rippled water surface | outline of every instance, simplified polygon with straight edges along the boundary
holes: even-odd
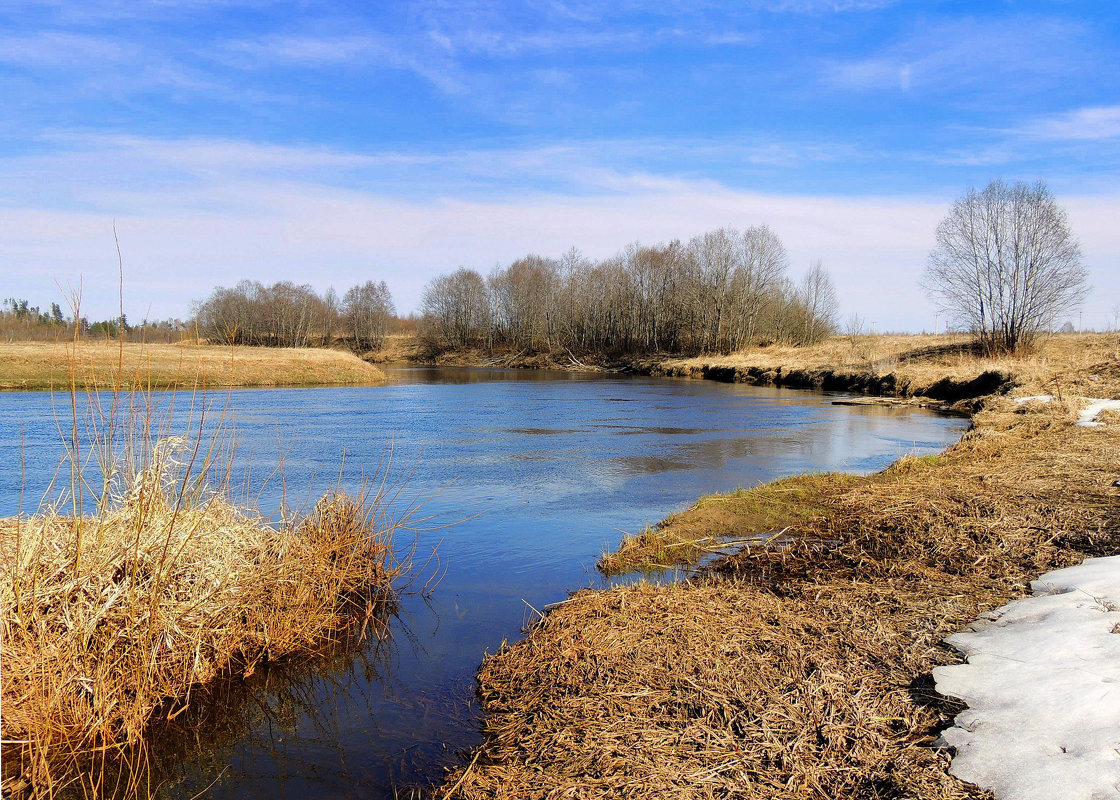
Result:
[[[390,797],[403,786],[433,779],[478,739],[472,677],[484,653],[515,637],[534,613],[578,588],[601,584],[594,571],[595,558],[622,536],[687,505],[702,493],[736,488],[803,471],[833,470],[874,471],[903,454],[936,452],[960,436],[966,421],[908,409],[832,405],[830,395],[698,381],[495,370],[409,368],[391,371],[391,384],[379,387],[241,390],[231,393],[225,414],[237,426],[239,464],[252,463],[251,490],[267,513],[275,513],[284,494],[294,506],[339,478],[352,487],[377,470],[391,444],[393,475],[411,474],[404,495],[429,498],[422,512],[436,523],[466,522],[416,534],[421,560],[437,545],[444,576],[430,597],[405,596],[388,642],[310,663],[286,665],[219,689],[213,702],[201,703],[159,745],[168,796],[189,797],[200,791],[219,798]],[[0,394],[0,516],[35,507],[54,474],[61,450],[57,418],[69,425],[67,399],[57,411],[46,393]],[[283,454],[283,478],[261,484]]]

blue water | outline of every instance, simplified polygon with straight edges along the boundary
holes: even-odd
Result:
[[[220,416],[233,425],[237,439],[235,483],[268,514],[305,505],[337,480],[352,488],[376,474],[391,447],[390,479],[402,481],[402,502],[424,499],[422,530],[398,533],[399,543],[415,543],[421,562],[438,546],[439,583],[430,595],[405,595],[388,642],[314,665],[275,670],[230,688],[171,742],[160,766],[166,796],[189,797],[204,789],[209,797],[390,797],[403,786],[439,778],[442,770],[479,739],[472,679],[484,652],[516,638],[536,611],[582,587],[600,585],[593,562],[625,532],[638,530],[710,491],[727,490],[809,470],[876,471],[905,453],[936,453],[960,436],[967,422],[915,409],[832,405],[833,397],[818,393],[699,381],[495,370],[417,368],[392,370],[390,385],[375,387],[242,390],[212,396],[208,425]],[[70,401],[43,393],[0,393],[0,516],[29,510],[70,482],[66,469],[50,489],[62,451],[58,423],[68,432]],[[188,400],[179,396],[177,414],[183,419]]]

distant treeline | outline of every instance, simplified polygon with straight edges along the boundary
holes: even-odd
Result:
[[[194,307],[194,319],[186,323],[175,320],[131,326],[123,318],[94,323],[79,320],[81,334],[166,341],[187,336],[222,344],[285,347],[347,346],[359,352],[382,348],[389,333],[416,330],[429,352],[468,347],[536,352],[633,354],[655,352],[688,354],[732,352],[753,345],[779,342],[800,345],[815,343],[835,332],[837,307],[833,283],[819,261],[796,283],[788,277],[789,257],[779,237],[765,225],[742,230],[720,228],[681,242],[645,246],[633,244],[603,261],[588,260],[573,248],[558,260],[530,254],[484,276],[467,267],[436,278],[424,288],[420,320],[398,318],[387,283],[370,280],[349,289],[340,297],[332,287],[321,294],[312,287],[285,281],[267,285],[246,279],[229,288],[217,287]],[[23,301],[7,300],[0,321],[9,338],[56,338],[74,325],[55,304],[45,313]]]
[[[802,345],[819,341],[834,332],[837,308],[834,286],[818,261],[799,284],[788,279],[789,258],[780,238],[766,226],[738,230],[724,227],[695,237],[685,244],[678,241],[654,246],[632,245],[604,261],[590,261],[574,249],[558,260],[529,255],[484,277],[475,270],[463,268],[432,280],[423,293],[420,333],[429,348],[437,350],[464,347],[506,347],[520,350],[625,353],[658,352],[683,353],[728,353],[757,343],[780,342]]]
[[[380,348],[396,319],[393,300],[385,282],[369,281],[351,288],[340,298],[332,287],[320,296],[310,285],[297,285],[285,281],[266,286],[258,282],[243,280],[231,288],[219,287],[196,307],[196,323],[201,336],[215,343],[285,347],[329,346],[342,341],[358,351]]]
[[[73,338],[75,331],[75,321],[73,312],[64,312],[58,303],[51,303],[46,311],[26,299],[6,298],[0,306],[0,337],[6,341],[50,341]],[[130,324],[124,314],[120,317],[92,322],[84,316],[79,316],[76,323],[79,335],[88,338],[124,339],[130,341],[168,342],[180,340],[189,330],[189,324],[175,319],[156,321],[145,320],[138,324]]]

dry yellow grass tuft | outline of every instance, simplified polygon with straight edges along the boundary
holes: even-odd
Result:
[[[85,341],[78,343],[0,343],[0,389],[21,389],[25,390],[66,389],[71,385],[71,376],[83,388],[180,388],[353,384],[376,384],[386,380],[383,371],[349,353],[330,349],[238,347],[185,344],[135,344],[110,341]]]
[[[323,497],[305,519],[274,527],[258,515],[231,505],[224,492],[183,492],[191,458],[189,442],[162,440],[146,468],[126,482],[120,496],[108,498],[97,516],[78,518],[46,509],[32,517],[0,519],[0,627],[5,662],[0,682],[4,771],[39,793],[51,793],[76,780],[86,795],[108,794],[97,778],[120,767],[114,759],[140,743],[155,716],[174,717],[185,708],[192,690],[226,674],[250,674],[260,662],[298,653],[315,653],[353,635],[382,634],[395,596],[393,583],[405,567],[396,561],[390,544],[394,522],[385,516],[381,495],[352,497],[337,492]]]

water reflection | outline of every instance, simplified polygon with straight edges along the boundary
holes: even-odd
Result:
[[[214,798],[392,797],[403,785],[433,779],[478,737],[471,694],[473,676],[484,652],[516,638],[532,613],[584,586],[600,585],[594,559],[621,536],[688,504],[700,494],[733,489],[797,472],[836,469],[867,471],[879,468],[906,452],[936,452],[958,436],[966,422],[911,409],[832,405],[828,396],[773,388],[570,373],[427,368],[390,371],[392,382],[384,387],[246,390],[232,392],[228,409],[240,435],[239,459],[252,458],[253,477],[245,490],[270,514],[295,492],[339,478],[350,487],[375,471],[391,441],[397,474],[412,472],[407,493],[430,498],[423,511],[443,522],[471,518],[459,526],[418,533],[421,553],[438,544],[446,575],[431,599],[404,597],[392,626],[392,642],[297,667],[277,669],[228,686],[170,726],[159,759],[164,797],[187,798],[202,790]],[[21,485],[29,498],[45,492],[60,450],[49,396],[35,393],[0,394],[0,514],[11,514],[19,507]],[[260,485],[282,458],[284,480]]]

